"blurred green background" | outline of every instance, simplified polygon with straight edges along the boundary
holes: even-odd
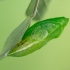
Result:
[[[39,50],[31,54],[24,57],[18,57],[20,58],[14,57],[8,57],[0,61],[0,70],[70,70],[70,42],[69,44],[70,40],[70,21],[67,26],[65,28],[63,32],[60,37],[51,41],[45,46]],[[30,0],[6,0],[2,1],[0,0],[0,51],[1,51],[6,40],[10,33],[26,18],[25,13],[26,10],[30,2]],[[45,19],[53,17],[59,17],[64,16],[70,18],[70,0],[51,0],[50,5],[49,3],[48,11],[45,13],[43,18],[41,19]],[[32,23],[33,24],[35,21],[32,22]]]

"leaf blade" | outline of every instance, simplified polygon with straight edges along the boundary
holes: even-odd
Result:
[[[7,56],[7,53],[20,41],[25,32],[28,28],[31,22],[32,18],[31,17],[27,17],[15,30],[10,34],[6,41],[3,49],[0,55],[1,59],[3,58],[1,57]]]
[[[37,10],[36,17],[35,15],[34,20],[38,20],[41,19],[41,18],[46,10],[47,10],[48,2],[49,4],[50,0],[40,0],[39,3]],[[31,13],[33,13],[36,1],[37,0],[31,0],[31,1],[26,11],[26,15],[29,16],[33,14]]]

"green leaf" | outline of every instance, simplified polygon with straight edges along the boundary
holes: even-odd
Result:
[[[39,3],[37,10],[37,13],[35,17],[33,18],[36,20],[37,20],[41,19],[45,12],[46,12],[48,4],[49,4],[50,0],[40,0]],[[36,2],[36,0],[31,0],[31,1],[26,11],[26,15],[29,16],[33,14],[34,9]]]
[[[29,17],[25,19],[14,31],[10,34],[5,43],[4,47],[0,56],[0,60],[1,59],[6,56],[7,56],[7,54],[13,47],[14,49],[14,47],[22,38],[22,37],[28,28],[31,22],[32,18],[30,17]]]
[[[39,49],[45,45],[51,40],[59,37],[62,32],[64,29],[64,28],[67,24],[69,20],[68,18],[62,17],[56,17],[58,18],[54,18],[48,19],[38,22],[32,26],[27,30],[22,38],[21,42],[20,42],[17,44],[16,45],[8,54],[8,56],[11,56],[18,57],[27,55]]]

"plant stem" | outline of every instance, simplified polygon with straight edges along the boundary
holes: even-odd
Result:
[[[32,20],[34,18],[37,12],[38,4],[39,4],[39,0],[36,0],[36,1],[33,13],[31,16]]]

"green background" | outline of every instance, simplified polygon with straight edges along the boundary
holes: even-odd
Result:
[[[20,58],[14,57],[8,57],[0,61],[0,70],[70,70],[70,21],[67,26],[65,28],[63,32],[60,37],[51,41],[45,46],[41,49],[31,54],[24,57],[18,57]],[[6,40],[10,33],[26,18],[25,13],[26,10],[30,1],[31,0],[6,0],[2,1],[0,0],[0,51],[1,51]],[[49,3],[48,11],[47,11],[42,19],[50,18],[53,17],[57,17],[64,16],[70,18],[70,0],[51,0],[50,5]],[[32,23],[33,24],[35,21],[32,22]]]

